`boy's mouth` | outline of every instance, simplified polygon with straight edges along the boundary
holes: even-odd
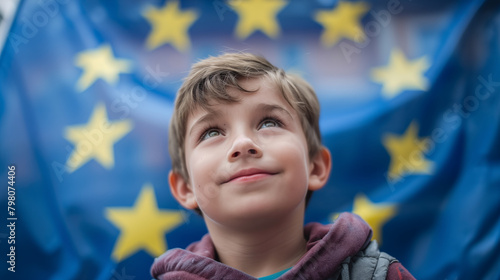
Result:
[[[248,169],[244,169],[237,172],[221,183],[224,184],[233,181],[245,181],[249,180],[258,179],[266,176],[278,174],[276,173],[263,170],[261,169],[252,168]]]

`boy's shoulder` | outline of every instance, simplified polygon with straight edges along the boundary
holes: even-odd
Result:
[[[357,215],[350,213],[343,213],[330,225],[323,225],[315,223],[308,224],[305,228],[305,233],[308,244],[315,243],[316,250],[319,249],[324,253],[318,253],[314,256],[313,261],[320,264],[324,267],[334,268],[335,272],[326,279],[415,279],[399,262],[397,259],[384,252],[380,252],[377,240],[371,240],[372,235],[372,231],[368,224]]]

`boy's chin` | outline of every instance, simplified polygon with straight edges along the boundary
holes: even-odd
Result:
[[[295,207],[288,205],[278,205],[274,204],[258,203],[259,204],[247,205],[240,205],[237,207],[231,207],[230,209],[226,209],[223,214],[211,216],[210,213],[206,213],[205,216],[219,224],[235,229],[252,230],[259,228],[271,226],[288,218],[290,218],[294,215],[300,215],[296,218],[303,218],[305,208],[300,205],[295,205]]]

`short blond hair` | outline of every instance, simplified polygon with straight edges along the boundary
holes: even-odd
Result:
[[[170,122],[169,141],[169,151],[172,162],[172,171],[178,173],[187,181],[189,180],[185,158],[185,141],[188,117],[197,108],[209,109],[211,101],[227,104],[238,102],[239,98],[229,95],[226,90],[229,87],[233,87],[243,92],[253,92],[241,87],[238,82],[241,78],[249,78],[268,77],[275,83],[285,99],[298,114],[307,143],[309,158],[313,157],[321,150],[321,137],[319,127],[319,120],[320,106],[316,95],[312,87],[301,77],[288,74],[273,65],[263,57],[248,53],[228,53],[215,57],[210,57],[194,64],[189,74],[185,79],[177,94],[173,115]]]

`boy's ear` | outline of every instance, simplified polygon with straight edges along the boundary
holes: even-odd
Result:
[[[312,166],[310,172],[309,181],[309,185],[308,189],[311,191],[315,191],[321,189],[326,183],[330,174],[331,168],[331,155],[329,151],[326,147],[321,147],[320,151],[317,154],[312,160],[311,163]]]
[[[184,207],[188,209],[192,209],[199,208],[193,191],[190,185],[184,179],[180,174],[176,172],[170,171],[169,176],[169,183],[171,192],[177,201]]]

